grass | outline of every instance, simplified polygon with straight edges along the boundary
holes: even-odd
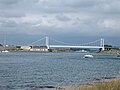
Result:
[[[74,87],[70,88],[71,87],[67,88],[63,88],[57,89],[55,90],[120,90],[120,78],[117,78],[112,80],[99,83],[94,83],[90,85],[82,85],[78,87]]]

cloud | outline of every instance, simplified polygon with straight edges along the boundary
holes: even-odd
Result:
[[[12,27],[16,27],[17,25],[18,24],[13,21],[8,20],[10,21],[5,21],[1,22],[1,27],[11,28]]]
[[[118,0],[0,0],[0,32],[6,31],[10,33],[17,33],[36,34],[40,34],[49,35],[47,34],[54,35],[61,35],[74,33],[80,35],[96,35],[96,36],[101,34],[114,36],[119,34],[120,25],[119,27],[120,21],[120,1]],[[110,30],[112,32],[107,32]]]
[[[104,28],[112,29],[115,30],[119,30],[120,28],[120,19],[116,19],[118,20],[105,20],[98,23],[99,25],[100,26]]]
[[[0,11],[0,17],[3,18],[12,18],[13,17],[14,18],[18,18],[26,16],[25,15],[25,13],[13,11]]]
[[[56,16],[56,20],[57,19],[64,22],[65,21],[69,21],[71,19],[69,17],[61,14],[60,14]]]
[[[3,5],[12,5],[17,3],[21,0],[0,0],[0,4]]]

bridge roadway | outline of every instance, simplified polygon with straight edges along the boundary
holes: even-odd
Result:
[[[89,48],[93,49],[91,48],[97,49],[102,48],[103,49],[105,47],[101,46],[73,46],[61,45],[48,45],[49,48]]]

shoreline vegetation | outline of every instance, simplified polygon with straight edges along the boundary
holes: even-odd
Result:
[[[86,52],[95,53],[100,53],[115,54],[120,54],[120,47],[114,47],[110,45],[105,45],[105,50],[104,51],[101,49],[92,49],[78,48],[52,48],[50,49],[46,46],[22,46],[8,45],[2,46],[4,45],[0,44],[0,51],[7,50],[11,52],[84,52],[82,53]]]
[[[12,47],[6,47],[6,51],[7,50],[10,52],[79,52],[83,53],[87,52],[92,53],[97,53],[110,54],[118,54],[119,56],[120,52],[120,48],[116,50],[117,49],[106,50],[102,51],[98,50],[94,50],[84,49],[65,49],[61,48],[60,50],[60,48],[52,49],[47,49],[46,47],[42,47],[41,49],[41,47],[39,48],[29,49],[31,50],[27,49],[22,49],[14,47],[10,46]],[[0,46],[0,51],[3,51],[4,50],[3,46]],[[26,48],[26,47],[25,46],[25,48]]]
[[[120,90],[120,77],[116,77],[118,78],[106,80],[102,82],[95,82],[91,84],[83,84],[77,87],[57,87],[56,90]]]

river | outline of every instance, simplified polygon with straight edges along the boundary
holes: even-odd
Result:
[[[83,58],[83,56],[87,53],[80,53],[76,52],[72,53],[34,53],[26,52],[28,53],[22,52],[17,53],[11,52],[7,53],[0,53],[0,90],[46,90],[51,90],[49,89],[53,87],[64,86],[77,86],[84,83],[93,83],[91,82],[96,81],[98,82],[103,80],[112,78],[116,77],[120,75],[120,58],[116,57],[116,55],[110,54],[90,53],[95,57],[93,58]]]

